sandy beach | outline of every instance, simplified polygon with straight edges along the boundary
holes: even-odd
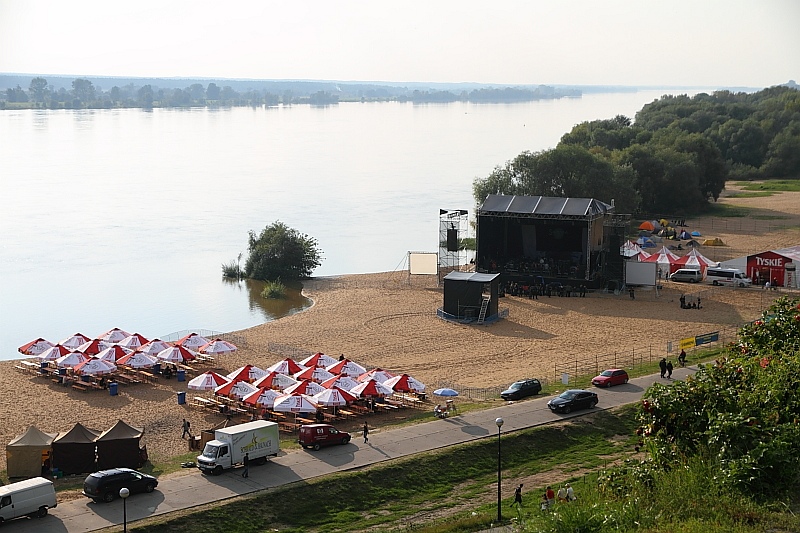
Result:
[[[446,381],[472,387],[498,387],[525,376],[553,379],[555,361],[593,358],[598,355],[648,346],[662,354],[668,341],[739,325],[756,317],[779,292],[765,294],[761,289],[734,289],[666,282],[660,295],[641,290],[634,301],[626,295],[591,293],[585,298],[542,298],[538,300],[504,297],[499,308],[509,308],[508,318],[486,326],[451,324],[436,317],[436,309],[442,305],[442,292],[434,277],[411,277],[404,271],[310,280],[303,291],[315,302],[307,311],[239,332],[247,342],[232,356],[218,356],[214,364],[199,367],[200,371],[214,369],[224,374],[248,363],[264,368],[285,357],[287,346],[310,353],[320,351],[336,357],[342,354],[370,369],[376,367],[412,375],[430,387]],[[44,431],[53,433],[70,429],[76,421],[96,430],[107,430],[118,418],[145,430],[143,441],[153,460],[186,452],[186,442],[180,439],[182,418],[189,418],[195,431],[221,422],[220,415],[177,404],[177,392],[186,391],[186,384],[171,380],[120,387],[117,397],[104,392],[81,392],[52,383],[49,379],[16,372],[13,361],[0,363],[0,410],[4,423],[0,433],[6,444],[32,424]],[[753,208],[765,218],[688,220],[689,228],[700,228],[705,237],[719,237],[728,245],[717,252],[706,246],[699,250],[712,259],[719,260],[800,243],[800,193],[783,193],[769,197],[723,199],[726,203]],[[681,293],[703,292],[703,310],[681,310],[677,302]],[[0,453],[0,468],[5,468],[5,446]],[[18,339],[19,346],[32,339]]]

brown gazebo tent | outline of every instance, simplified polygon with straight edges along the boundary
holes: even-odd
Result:
[[[91,473],[96,470],[96,441],[101,432],[86,428],[81,423],[77,423],[70,431],[62,433],[54,440],[52,445],[53,453],[52,466],[67,474]]]
[[[9,478],[24,477],[29,478],[41,475],[44,461],[51,454],[51,446],[57,434],[49,434],[43,432],[34,426],[30,426],[26,432],[9,442],[6,449],[7,465],[7,474]]]
[[[120,419],[114,426],[101,434],[96,441],[97,449],[97,468],[102,469],[121,467],[137,468],[142,463],[139,444],[144,429],[135,428],[130,426]]]

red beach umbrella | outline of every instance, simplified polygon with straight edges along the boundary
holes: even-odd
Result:
[[[42,338],[38,338],[18,348],[19,352],[25,355],[39,355],[46,350],[55,346],[53,343]]]

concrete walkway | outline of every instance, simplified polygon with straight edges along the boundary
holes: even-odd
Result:
[[[248,479],[242,479],[238,468],[217,476],[205,476],[196,471],[192,474],[163,477],[155,493],[132,495],[126,503],[128,522],[283,485],[293,482],[357,468],[387,460],[498,435],[495,418],[504,418],[503,434],[584,415],[593,411],[584,410],[568,415],[552,414],[546,405],[548,397],[510,403],[494,408],[386,431],[377,430],[370,434],[368,444],[357,434],[348,445],[325,448],[317,452],[301,450],[283,454],[262,466],[251,466]],[[44,519],[20,519],[3,525],[4,531],[11,532],[71,533],[92,531],[115,525],[121,525],[123,520],[123,504],[119,499],[109,504],[98,504],[82,498],[61,504]],[[594,410],[606,409],[638,401],[644,391],[655,382],[669,383],[655,375],[632,379],[628,384],[608,389],[595,389],[599,397],[599,404]],[[672,379],[682,379],[695,371],[693,367],[675,369]],[[380,427],[381,415],[374,415],[368,422]]]

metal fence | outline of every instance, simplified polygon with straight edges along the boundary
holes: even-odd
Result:
[[[228,333],[211,330],[201,329],[194,329],[192,330],[184,330],[171,333],[162,337],[161,340],[168,342],[174,342],[192,333],[195,333],[210,340],[219,338],[232,343],[238,347],[243,348],[247,346],[247,340],[244,335],[236,333]]]

